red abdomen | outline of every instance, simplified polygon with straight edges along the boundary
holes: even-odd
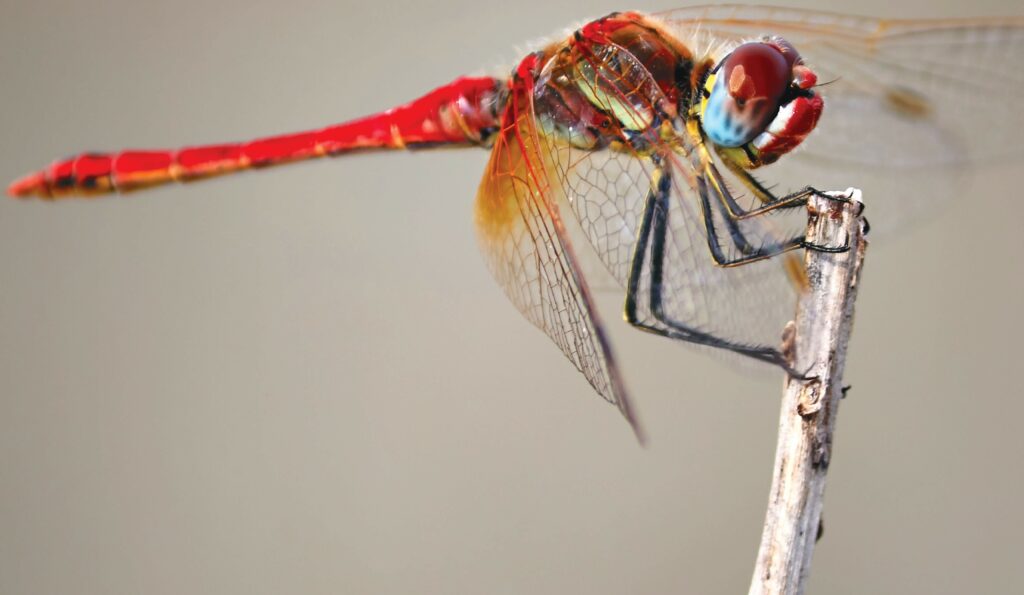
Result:
[[[251,168],[268,166],[317,157],[337,155],[354,151],[456,146],[487,145],[497,127],[497,117],[505,102],[504,81],[489,77],[459,79],[405,105],[374,115],[318,130],[278,136],[246,142],[183,148],[176,150],[129,150],[116,153],[86,153],[53,163],[50,167],[23,177],[8,187],[8,194],[19,197],[37,196],[44,198],[124,192],[175,181],[184,182]]]

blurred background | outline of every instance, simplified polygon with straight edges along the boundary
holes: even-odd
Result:
[[[633,330],[619,320],[620,295],[604,295],[601,305],[651,444],[641,449],[616,410],[602,402],[545,336],[523,320],[492,281],[476,249],[471,205],[487,154],[471,151],[365,156],[313,163],[122,198],[58,203],[0,201],[0,589],[1,593],[404,593],[587,594],[741,593],[749,583],[767,499],[782,378],[739,373],[727,362]],[[854,388],[843,404],[825,504],[825,537],[816,551],[810,593],[1007,593],[1021,590],[1023,409],[1019,381],[1023,236],[1011,167],[989,169],[968,194],[931,221],[875,241],[868,256],[846,376]],[[536,40],[613,9],[672,9],[660,2],[423,2],[112,0],[102,3],[3,0],[0,24],[0,180],[5,182],[73,151],[226,141],[320,126],[402,103],[461,74],[483,73],[514,62]],[[1020,14],[1018,1],[884,1],[790,3],[892,17]]]

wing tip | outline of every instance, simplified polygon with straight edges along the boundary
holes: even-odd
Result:
[[[638,443],[641,448],[647,448],[649,445],[649,438],[643,425],[635,417],[627,416],[627,421],[630,425],[636,438]]]
[[[631,400],[617,377],[612,381],[614,382],[617,404],[620,412],[630,426],[639,444],[642,448],[646,448],[649,443],[648,435],[643,425],[636,414]]]

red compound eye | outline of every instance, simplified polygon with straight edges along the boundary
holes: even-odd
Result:
[[[756,42],[741,45],[729,56],[720,75],[724,77],[729,93],[741,108],[744,103],[756,100],[765,100],[773,106],[782,98],[792,79],[792,65],[778,48],[765,43]]]
[[[723,147],[738,147],[749,142],[766,130],[779,113],[783,100],[790,100],[787,94],[793,84],[806,90],[817,82],[812,71],[803,65],[799,54],[784,39],[774,38],[762,42],[745,43],[736,48],[721,64],[703,109],[701,122],[703,130],[712,141]]]

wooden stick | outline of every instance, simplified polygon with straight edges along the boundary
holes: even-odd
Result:
[[[850,335],[859,276],[867,244],[859,190],[851,189],[844,193],[828,193],[847,201],[815,196],[809,201],[807,241],[820,246],[850,246],[849,252],[832,253],[807,249],[805,259],[809,288],[800,300],[795,321],[788,324],[783,339],[783,349],[795,369],[804,373],[810,380],[788,378],[785,384],[769,503],[760,547],[749,594],[762,595],[802,595],[809,574],[814,546],[821,533],[821,510],[827,470],[830,462],[837,409],[844,392],[842,381],[847,345]]]

